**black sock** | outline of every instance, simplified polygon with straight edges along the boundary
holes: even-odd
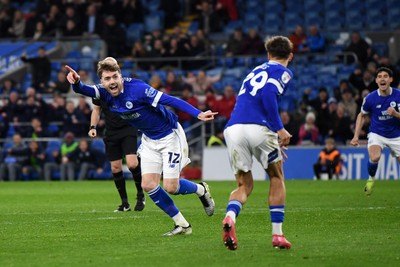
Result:
[[[141,184],[142,180],[141,171],[140,162],[140,158],[138,158],[138,166],[134,169],[130,169],[131,173],[132,173],[133,179],[134,180],[137,191],[137,196],[142,196],[144,195],[143,190]]]
[[[113,173],[114,181],[116,187],[120,196],[122,203],[128,203],[128,199],[126,189],[126,184],[125,179],[123,175],[122,171],[117,173]]]

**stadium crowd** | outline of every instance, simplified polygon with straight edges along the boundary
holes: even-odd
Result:
[[[164,28],[143,33],[140,39],[131,42],[128,37],[127,26],[133,23],[142,23],[148,11],[140,0],[109,1],[94,0],[88,1],[56,1],[38,0],[29,13],[24,13],[9,1],[3,0],[0,4],[0,38],[40,40],[45,37],[73,37],[97,35],[106,42],[108,48],[107,55],[130,60],[145,58],[155,58],[149,61],[139,61],[138,70],[151,72],[148,83],[153,87],[166,93],[180,97],[201,110],[211,109],[219,113],[215,123],[215,136],[222,138],[221,133],[234,107],[238,90],[233,84],[225,84],[220,91],[213,86],[222,79],[224,72],[214,75],[208,74],[204,69],[206,62],[201,60],[187,61],[180,65],[176,58],[209,56],[216,53],[215,45],[208,39],[208,34],[221,33],[229,21],[240,19],[236,1],[190,1],[190,11],[198,24],[196,31],[190,35],[178,22],[184,18],[177,10],[181,10],[180,1],[161,1],[158,9],[165,13]],[[68,174],[67,164],[76,172],[83,162],[94,162],[91,157],[102,159],[86,167],[99,174],[104,170],[105,158],[97,154],[102,150],[92,150],[90,144],[85,145],[90,119],[91,107],[86,97],[72,98],[70,85],[66,79],[66,69],[62,67],[57,71],[56,79],[52,79],[51,59],[47,56],[45,49],[40,48],[37,57],[30,58],[23,54],[20,60],[32,66],[32,85],[22,89],[22,82],[6,79],[0,86],[0,138],[12,138],[13,142],[4,143],[1,155],[1,180],[22,179],[15,174],[16,170],[25,175],[25,179],[31,179],[36,175],[51,180],[52,167],[60,170],[60,179],[66,180],[83,179],[84,175]],[[400,64],[391,65],[387,56],[378,54],[359,32],[352,32],[350,41],[343,51],[356,53],[358,62],[348,62],[355,67],[349,78],[338,81],[333,91],[325,87],[314,88],[310,87],[304,90],[293,111],[281,110],[281,117],[285,127],[293,136],[290,145],[323,145],[328,137],[333,138],[337,145],[346,145],[353,135],[355,120],[364,96],[377,88],[375,81],[375,70],[380,66],[387,66],[395,72],[392,87],[397,87],[399,83]],[[257,28],[245,29],[237,26],[224,42],[222,55],[226,57],[247,55],[265,57],[265,50],[262,35]],[[294,44],[294,52],[298,55],[311,55],[328,50],[330,42],[316,25],[308,25],[308,33],[298,24],[288,36]],[[34,138],[48,138],[58,137],[64,140],[56,152],[48,148],[49,142],[36,142]],[[94,69],[80,69],[79,73],[83,82],[93,85],[97,79],[93,75]],[[181,124],[186,128],[194,123],[192,118],[185,113],[177,112]],[[366,139],[368,128],[367,124],[361,132],[360,139]],[[155,71],[163,69],[166,73],[165,78]],[[99,134],[104,127],[104,121],[98,125]],[[20,138],[29,138],[33,140],[25,144]],[[188,133],[189,140],[196,133]],[[40,170],[40,175],[34,174],[34,170]],[[318,91],[317,97],[313,97],[314,90]],[[170,60],[157,61],[161,58]]]

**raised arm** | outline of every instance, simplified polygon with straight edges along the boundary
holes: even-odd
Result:
[[[74,69],[67,65],[65,66],[68,71],[69,71],[67,75],[67,80],[71,83],[73,91],[77,93],[95,98],[100,98],[100,93],[98,89],[95,85],[91,86],[84,84],[80,81],[80,77]]]

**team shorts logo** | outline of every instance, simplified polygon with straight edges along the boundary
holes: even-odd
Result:
[[[397,106],[396,102],[392,101],[391,103],[390,101],[390,106],[394,108]]]
[[[156,96],[157,92],[157,90],[151,87],[150,87],[146,89],[145,92],[146,96],[152,98],[154,98]]]
[[[281,79],[284,84],[286,84],[290,81],[291,77],[289,73],[285,71],[282,75]]]
[[[133,103],[129,101],[127,101],[125,105],[126,105],[126,108],[131,109],[133,108]]]

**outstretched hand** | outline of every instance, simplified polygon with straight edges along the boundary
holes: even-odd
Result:
[[[198,118],[199,119],[203,121],[207,121],[212,120],[214,119],[214,115],[218,114],[218,112],[213,112],[210,110],[206,110],[208,111],[202,112],[197,116]]]
[[[67,79],[71,84],[75,84],[79,82],[80,81],[80,77],[76,71],[74,69],[67,65],[65,65],[65,68],[70,72],[67,75]]]

